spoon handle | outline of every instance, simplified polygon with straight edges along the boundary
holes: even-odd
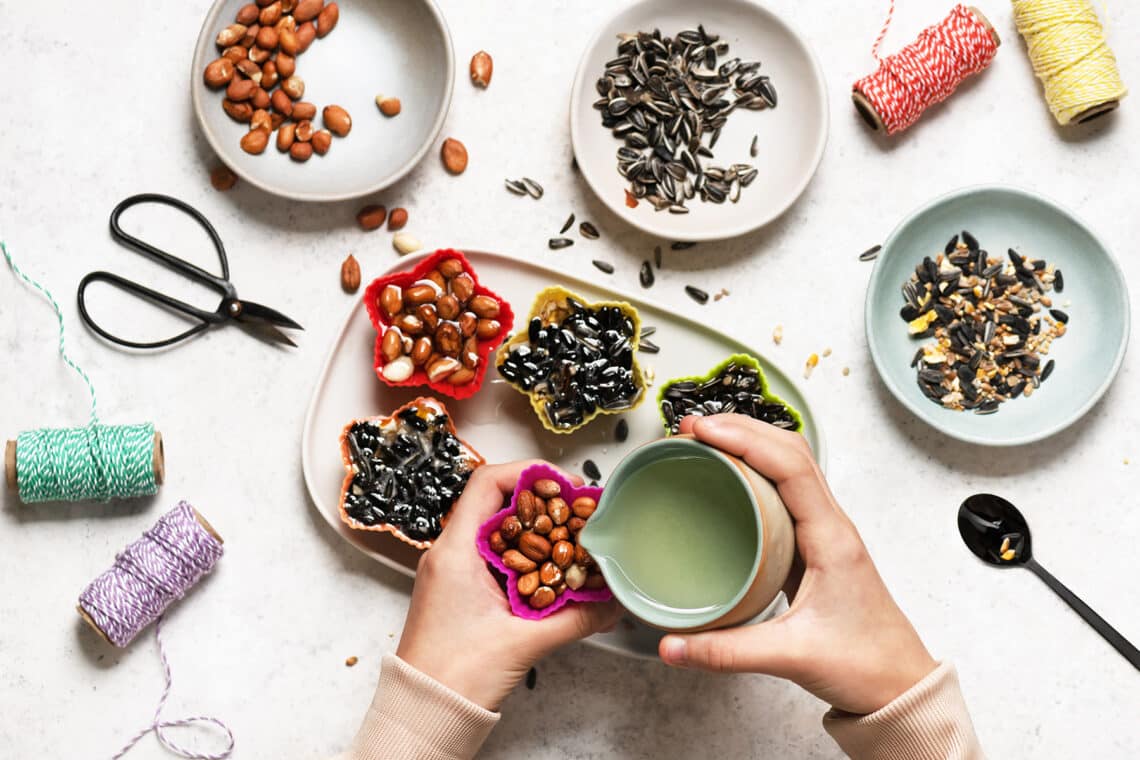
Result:
[[[1034,560],[1030,558],[1024,565],[1033,572],[1136,668],[1140,671],[1140,651],[1122,635],[1063,584]]]

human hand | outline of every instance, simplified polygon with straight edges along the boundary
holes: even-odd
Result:
[[[495,710],[537,660],[562,646],[616,624],[621,611],[615,602],[572,604],[537,622],[514,616],[507,599],[476,550],[476,537],[480,524],[503,507],[522,471],[536,461],[481,466],[473,473],[442,535],[420,559],[410,607],[396,654],[407,663],[488,710]]]
[[[682,421],[681,432],[744,459],[750,466],[774,482],[793,519],[802,577],[793,578],[788,589],[790,608],[777,618],[759,624],[694,634],[665,636],[658,649],[662,660],[671,665],[718,671],[762,673],[787,678],[838,709],[855,714],[871,713],[889,703],[935,669],[936,664],[907,618],[897,606],[878,573],[853,523],[836,503],[804,437],[740,415],[728,414],[705,418],[689,417]]]

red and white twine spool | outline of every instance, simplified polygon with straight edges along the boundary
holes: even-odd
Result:
[[[852,96],[856,106],[872,127],[893,134],[911,126],[928,107],[947,98],[967,76],[980,72],[988,66],[996,54],[1000,40],[984,15],[978,9],[958,4],[944,20],[920,32],[917,39],[893,55],[881,59],[877,71],[854,82]],[[878,60],[878,50],[889,27],[894,9],[893,0],[888,17],[871,52]]]

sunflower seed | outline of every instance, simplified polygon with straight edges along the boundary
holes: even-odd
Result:
[[[541,185],[532,179],[525,177],[523,177],[521,181],[524,186],[527,193],[535,199],[539,199],[543,197],[544,191]]]
[[[662,249],[660,245],[655,246],[654,253],[654,258],[655,264],[658,270],[660,270],[662,266]]]
[[[1054,272],[1053,288],[1055,292],[1059,293],[1063,292],[1064,286],[1064,282],[1061,270],[1056,268]]]
[[[614,270],[613,265],[607,262],[600,260],[593,260],[592,263],[596,268],[603,272],[607,274],[613,274]]]
[[[863,262],[871,261],[877,258],[882,246],[878,244],[876,244],[859,255],[859,260]]]
[[[592,480],[600,480],[602,476],[600,470],[595,462],[590,459],[588,459],[583,462],[583,473]]]
[[[755,158],[758,154],[759,148],[758,143],[759,135],[755,135],[752,139],[749,152],[751,157]]]
[[[642,352],[649,354],[656,354],[660,352],[660,348],[654,343],[648,340],[641,340],[639,347]]]
[[[706,304],[709,299],[709,294],[705,291],[691,285],[685,285],[685,292],[695,301],[700,304]]]
[[[654,284],[655,278],[652,266],[650,262],[646,259],[643,263],[639,272],[639,277],[640,283],[643,288],[649,288]]]
[[[571,246],[575,242],[571,239],[563,237],[549,239],[548,244],[551,250],[557,250]]]
[[[579,231],[582,236],[588,239],[596,239],[600,237],[599,232],[593,224],[587,221],[583,221],[579,227]]]
[[[1061,310],[1057,309],[1050,309],[1049,313],[1056,321],[1065,324],[1067,324],[1069,320],[1069,317],[1067,313]]]
[[[575,220],[575,214],[571,213],[560,230],[558,234],[565,234],[568,229],[574,224]]]
[[[672,250],[683,250],[691,248],[697,244],[694,242],[682,242],[675,242],[670,245]]]
[[[505,183],[506,188],[511,192],[518,195],[527,195],[527,188],[519,181],[507,179]]]
[[[616,441],[620,442],[624,442],[628,439],[629,431],[629,426],[627,420],[624,418],[619,419],[615,428],[614,436]]]

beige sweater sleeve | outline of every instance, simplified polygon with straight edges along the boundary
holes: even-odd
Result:
[[[832,710],[824,717],[824,727],[847,755],[855,760],[984,760],[984,755],[976,735],[953,667],[943,662],[924,679],[878,711],[864,716],[856,716]]]
[[[339,756],[335,760],[469,760],[473,758],[499,719],[499,714],[486,710],[412,667],[396,656],[389,653],[383,657],[380,681],[371,705],[349,751]]]

